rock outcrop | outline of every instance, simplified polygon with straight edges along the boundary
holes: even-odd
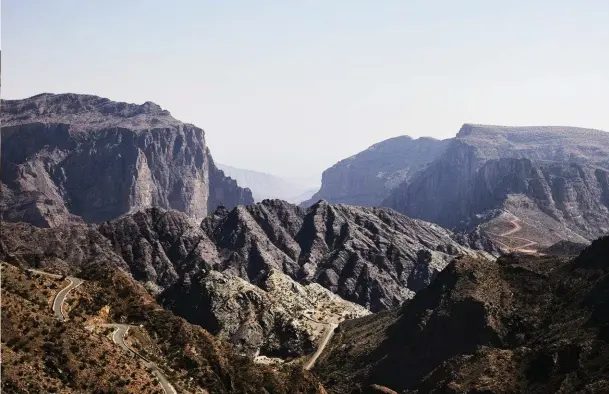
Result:
[[[442,141],[427,137],[415,139],[407,136],[402,136],[380,142],[353,156],[340,161],[325,171],[322,176],[322,184],[320,190],[310,199],[300,205],[306,208],[322,199],[332,203],[340,203],[363,206],[379,206],[394,188],[405,181],[424,168],[442,154],[449,144],[449,140]]]
[[[100,223],[143,208],[154,206],[179,210],[198,222],[219,205],[234,206],[253,202],[250,190],[241,188],[214,166],[201,128],[175,120],[169,112],[150,102],[139,105],[117,102],[95,96],[71,94],[43,94],[20,100],[2,100],[2,145],[3,197],[2,201],[3,221],[27,221],[38,226],[50,227],[82,221]]]
[[[330,392],[364,392],[373,385],[404,393],[454,392],[491,393],[606,392],[609,388],[609,321],[607,314],[609,287],[609,236],[595,241],[576,258],[552,256],[541,257],[514,255],[502,257],[495,262],[482,261],[466,257],[457,259],[436,277],[432,284],[399,309],[341,323],[327,350],[317,362],[315,371],[321,375]]]
[[[275,269],[303,284],[318,283],[347,300],[364,306],[374,312],[400,304],[422,288],[455,257],[461,254],[469,255],[488,254],[462,245],[456,241],[459,236],[434,224],[408,218],[390,209],[334,205],[321,201],[306,210],[279,200],[266,200],[261,203],[249,206],[240,206],[232,210],[220,209],[204,220],[202,226],[223,257],[219,270],[230,273],[256,284],[268,270]],[[492,243],[480,242],[486,245],[490,252],[494,252]]]
[[[241,278],[225,273],[214,271],[194,277],[189,277],[164,292],[161,296],[161,302],[167,307],[190,322],[197,324],[207,329],[213,334],[233,344],[239,353],[255,358],[259,355],[282,359],[313,352],[328,323],[337,323],[346,319],[364,316],[370,313],[365,308],[343,300],[328,290],[315,283],[303,286],[279,271],[270,270],[254,285]]]
[[[220,207],[198,226],[184,213],[153,208],[131,214],[99,225],[69,224],[50,229],[32,227],[23,223],[14,224],[6,223],[2,236],[4,249],[42,267],[53,265],[56,257],[71,263],[68,269],[75,273],[95,259],[102,259],[108,263],[128,271],[139,281],[165,290],[177,284],[198,282],[203,274],[213,270],[238,277],[262,288],[266,276],[273,270],[280,272],[302,285],[316,283],[345,299],[375,311],[397,306],[428,285],[433,277],[455,257],[461,255],[483,255],[492,260],[493,245],[482,236],[455,234],[437,225],[409,218],[389,209],[332,205],[322,200],[307,211],[280,200],[266,200],[261,203],[248,206],[239,206],[231,210]]]
[[[383,203],[411,216],[434,222],[446,227],[468,229],[480,225],[483,231],[506,248],[518,249],[546,247],[563,239],[578,242],[586,242],[609,232],[609,132],[563,127],[507,127],[464,125],[445,152],[434,162],[412,179],[401,184]]]

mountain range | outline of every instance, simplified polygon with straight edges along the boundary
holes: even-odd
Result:
[[[382,142],[350,158],[343,160],[323,173],[321,190],[314,195],[333,202],[360,205],[377,205],[390,207],[409,216],[433,222],[458,231],[470,231],[476,227],[506,250],[535,250],[549,246],[561,240],[588,242],[609,232],[609,132],[571,127],[508,127],[465,124],[454,138],[441,141],[423,138],[399,137]]]
[[[293,185],[277,177],[215,164],[201,128],[177,120],[155,103],[129,104],[89,95],[41,94],[27,99],[2,101],[2,186],[0,248],[2,271],[3,392],[117,392],[254,393],[601,392],[609,387],[607,349],[607,267],[609,220],[609,132],[563,127],[512,127],[465,125],[453,139],[399,137],[379,143],[323,172],[321,190],[300,205]]]

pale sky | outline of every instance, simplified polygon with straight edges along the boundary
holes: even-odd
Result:
[[[133,0],[2,0],[2,95],[4,99],[25,98],[42,92],[95,94],[119,101],[141,103],[151,100],[169,111],[177,118],[203,128],[215,160],[233,166],[266,172],[289,178],[320,178],[323,169],[382,140],[398,135],[452,137],[465,122],[510,125],[569,125],[609,130],[609,0],[496,0],[385,0],[279,1]]]

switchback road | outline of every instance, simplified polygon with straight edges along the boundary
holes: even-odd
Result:
[[[54,299],[52,308],[56,317],[61,321],[67,320],[67,316],[64,315],[63,310],[63,305],[68,294],[71,290],[81,285],[84,281],[81,279],[73,277],[65,277],[70,283],[64,288],[59,291],[56,295]],[[44,275],[56,279],[61,279],[62,275],[52,274],[46,272],[33,269],[28,269],[27,271],[40,275]]]
[[[99,325],[88,326],[85,328],[102,327],[109,327],[116,328],[112,336],[112,341],[116,344],[120,346],[123,350],[128,352],[143,360],[146,367],[150,369],[158,380],[161,386],[166,394],[177,394],[177,392],[169,382],[166,377],[158,367],[158,366],[143,356],[131,349],[125,342],[125,337],[128,331],[132,326],[125,324],[97,324]]]
[[[312,369],[316,361],[322,353],[325,348],[329,342],[329,341],[333,335],[335,330],[339,326],[333,323],[329,323],[328,326],[316,351],[306,364],[305,364],[303,369],[308,370]]]

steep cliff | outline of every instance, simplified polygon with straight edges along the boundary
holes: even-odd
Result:
[[[139,105],[116,102],[95,96],[71,94],[42,94],[21,100],[6,100],[2,102],[2,178],[4,192],[2,204],[4,220],[30,222],[36,225],[53,227],[61,224],[81,221],[99,223],[145,207],[155,206],[179,210],[198,221],[219,204],[230,206],[254,202],[250,191],[239,186],[215,167],[201,129],[174,119],[169,112],[150,102]]]
[[[586,242],[609,232],[609,190],[608,186],[609,156],[609,132],[565,127],[508,127],[464,125],[443,155],[412,179],[401,184],[383,203],[411,216],[431,221],[450,228],[471,228],[478,225],[491,237],[504,246],[512,249],[531,250],[548,246],[562,239],[578,242]]]
[[[441,141],[431,138],[423,138],[413,139],[407,136],[402,136],[380,142],[353,156],[340,161],[325,171],[322,176],[322,184],[320,190],[310,199],[300,204],[305,208],[322,199],[326,200],[331,203],[340,203],[365,206],[378,206],[396,186],[409,179],[415,174],[441,155],[448,145],[450,140]]]

